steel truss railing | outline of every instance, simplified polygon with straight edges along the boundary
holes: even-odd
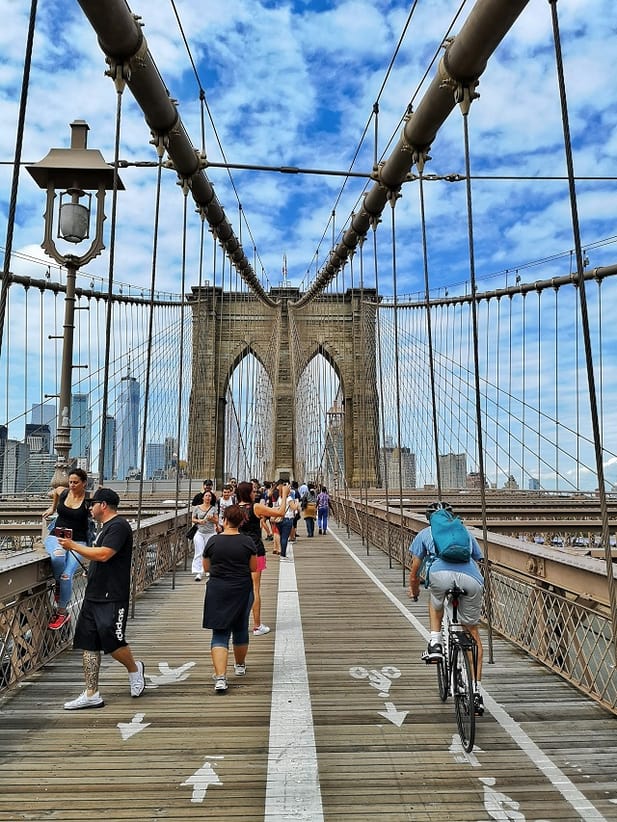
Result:
[[[490,546],[491,599],[490,605],[492,630],[509,640],[617,716],[617,669],[615,665],[610,613],[605,573],[595,572],[595,562],[586,557],[579,560],[563,555],[563,571],[559,570],[560,558],[558,551],[522,543],[520,549],[508,546],[518,541],[496,535],[488,535],[496,542]],[[387,554],[391,562],[407,570],[410,564],[408,549],[411,539],[424,525],[418,517],[404,516],[401,521],[399,511],[391,508],[388,515],[383,505],[373,506],[351,498],[332,498],[334,515],[348,530],[361,534],[369,550],[374,547]]]
[[[76,620],[72,619],[65,628],[55,632],[47,628],[54,605],[54,579],[47,573],[40,573],[40,581],[7,601],[0,602],[0,693],[29,676],[71,645]],[[188,516],[185,509],[177,514],[159,516],[143,521],[139,531],[134,531],[134,543],[132,577],[133,600],[155,582],[183,562],[188,554],[189,544],[185,538]],[[85,575],[79,570],[74,577],[71,606],[76,617],[87,585]],[[46,557],[41,553],[39,563],[49,563]]]

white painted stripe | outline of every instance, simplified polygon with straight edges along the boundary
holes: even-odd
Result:
[[[484,695],[485,708],[489,710],[504,730],[530,759],[545,775],[552,785],[586,822],[593,820],[599,822],[606,822],[605,818],[548,756],[536,745],[521,727],[485,690]],[[330,535],[335,539],[373,582],[401,613],[428,642],[430,633],[420,622],[386,587],[344,541],[330,530]]]
[[[287,819],[323,822],[323,813],[318,771],[310,696],[296,577],[294,562],[280,562],[275,639],[268,764],[264,820],[268,822],[282,822]]]

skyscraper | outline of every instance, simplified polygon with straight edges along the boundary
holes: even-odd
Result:
[[[444,455],[439,455],[439,461],[441,485],[443,489],[465,489],[467,485],[466,455],[449,453]]]
[[[4,467],[2,479],[2,494],[12,494],[25,491],[27,486],[28,470],[28,463],[30,452],[28,445],[19,441],[8,439],[6,441],[4,453]]]
[[[71,445],[70,456],[81,461],[81,465],[85,461],[89,469],[91,442],[91,412],[88,405],[88,394],[82,393],[72,394],[71,403]]]
[[[128,375],[121,379],[120,394],[117,412],[116,447],[117,466],[116,471],[116,478],[123,481],[132,471],[136,471],[139,467],[138,453],[139,447],[140,386],[135,378]]]
[[[416,487],[416,455],[407,447],[402,447],[400,453],[400,466],[402,477],[399,476],[399,449],[395,447],[391,437],[386,436],[386,445],[380,449],[380,472],[383,479],[387,476],[388,484],[389,489],[399,488],[401,479],[402,478],[402,487],[409,489]]]
[[[145,457],[145,479],[160,479],[164,477],[165,471],[165,443],[147,443]]]
[[[5,456],[8,437],[8,428],[4,425],[0,425],[0,493],[3,488],[4,474]]]
[[[57,422],[57,412],[55,400],[53,402],[49,402],[36,404],[32,404],[31,409],[31,424],[36,425],[48,425],[50,433],[50,442],[52,448],[55,439]]]
[[[113,479],[116,475],[115,471],[116,461],[116,422],[113,416],[107,415],[105,426],[105,440],[104,463],[101,481],[102,483],[107,479]]]
[[[48,424],[43,424],[27,423],[25,427],[25,434],[24,441],[29,445],[31,453],[35,453],[50,454],[52,451],[51,444],[51,434]]]

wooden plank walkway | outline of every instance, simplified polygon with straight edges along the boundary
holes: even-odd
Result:
[[[148,686],[141,699],[130,699],[125,670],[111,659],[103,662],[100,688],[107,705],[101,710],[66,712],[61,705],[83,689],[80,652],[67,652],[0,702],[0,820],[108,820],[243,820],[247,821],[426,820],[617,820],[617,730],[615,719],[517,650],[496,639],[494,665],[486,664],[483,682],[488,694],[486,715],[479,720],[475,752],[463,754],[456,735],[453,705],[438,701],[435,671],[418,660],[425,644],[426,594],[412,604],[403,589],[400,568],[389,569],[387,557],[375,551],[369,557],[359,540],[334,526],[331,535],[296,542],[294,563],[281,563],[271,554],[263,580],[263,620],[273,627],[271,634],[251,640],[246,679],[231,677],[227,694],[214,695],[208,633],[201,628],[203,589],[187,570],[178,572],[175,591],[167,577],[138,599],[135,619],[129,622],[128,635],[136,655],[145,660]]]

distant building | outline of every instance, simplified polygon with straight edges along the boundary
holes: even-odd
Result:
[[[444,455],[439,456],[440,479],[442,489],[460,490],[467,487],[466,455],[449,453]]]
[[[47,425],[50,433],[50,442],[52,447],[55,439],[57,422],[57,413],[55,401],[41,404],[33,404],[31,408],[31,417],[30,422],[34,425]],[[51,454],[52,448],[50,449]]]
[[[147,443],[145,455],[145,480],[160,479],[165,476],[165,457],[166,449],[164,443]]]
[[[528,486],[529,490],[537,491],[541,490],[540,482],[538,478],[534,477],[530,477],[529,480]]]
[[[48,454],[52,453],[51,431],[47,424],[28,423],[25,427],[25,434],[24,441],[29,445],[31,454],[37,453],[42,454]]]
[[[399,448],[395,447],[392,438],[386,436],[386,445],[379,450],[380,475],[383,479],[387,478],[388,489],[398,488],[402,479],[402,487],[409,489],[416,488],[416,455],[407,447],[401,447],[400,452],[400,477],[399,473]]]
[[[0,424],[0,492],[2,492],[4,472],[4,465],[5,459],[6,445],[8,438],[8,430],[6,426]]]
[[[117,461],[116,476],[117,480],[123,480],[139,471],[138,452],[139,448],[140,385],[136,379],[127,375],[121,379],[120,395],[116,417],[117,421],[116,436],[116,457]]]
[[[176,467],[178,460],[178,440],[174,437],[166,437],[164,442],[165,452],[165,461],[164,468],[168,476],[171,476],[172,472],[175,472]]]
[[[516,480],[513,475],[509,475],[508,479],[504,484],[503,488],[507,490],[519,490],[519,486]]]
[[[468,490],[479,490],[482,486],[482,480],[480,472],[471,472],[467,475],[466,486]],[[485,487],[489,487],[488,481],[485,481]]]
[[[2,477],[2,495],[9,495],[23,492],[27,489],[28,475],[28,464],[30,453],[28,445],[16,440],[8,439],[5,444],[3,472]]]
[[[327,413],[326,440],[324,450],[324,464],[326,484],[338,487],[344,476],[344,411],[341,405],[336,400]]]
[[[80,459],[81,465],[84,460],[89,468],[92,436],[91,435],[91,412],[89,408],[89,395],[85,393],[72,394],[70,421],[71,429],[70,433],[71,439],[71,443],[70,456],[76,459]]]
[[[114,416],[106,416],[105,433],[105,444],[103,474],[101,478],[101,482],[112,479],[116,476],[115,472],[116,458],[116,425]]]
[[[41,452],[31,453],[28,461],[27,480],[27,491],[31,493],[44,493],[49,491],[54,474],[57,460],[56,455]]]

